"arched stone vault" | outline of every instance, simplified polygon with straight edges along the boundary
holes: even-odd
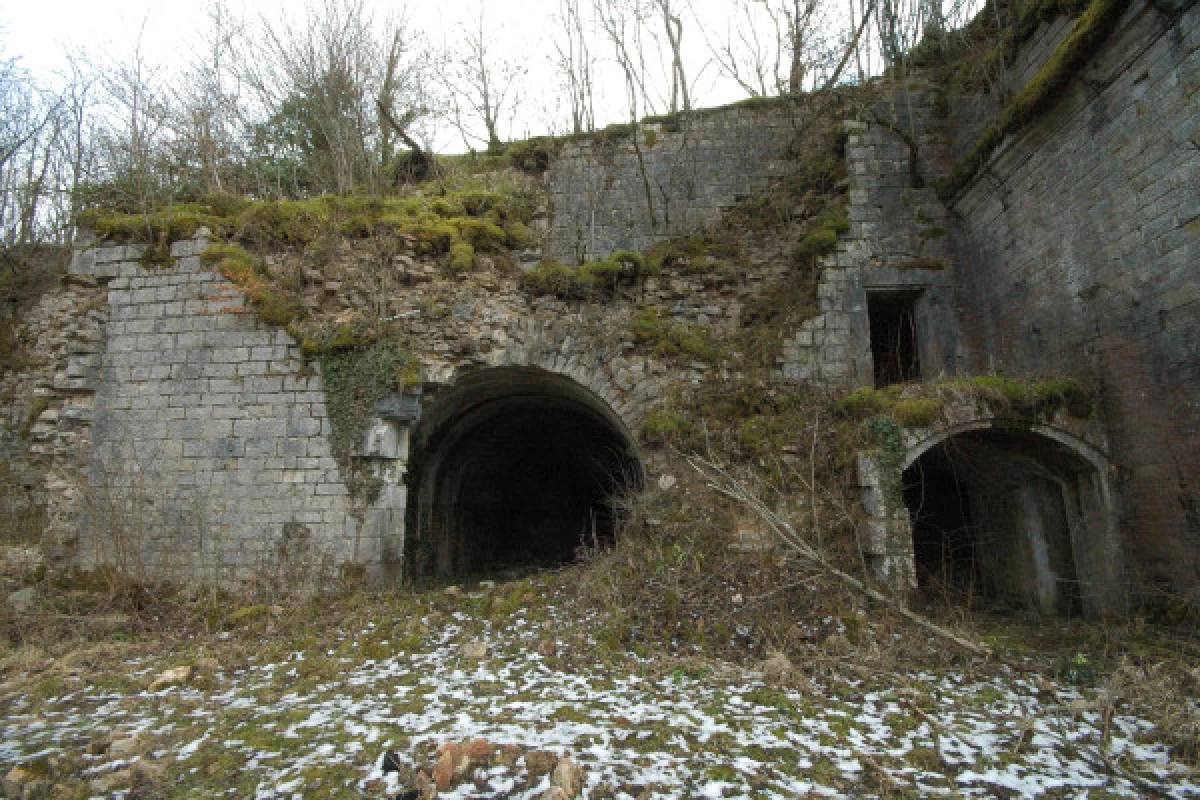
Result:
[[[424,391],[386,401],[363,451],[385,483],[369,523],[377,526],[390,544],[398,568],[403,553],[407,573],[420,577],[450,577],[514,567],[555,564],[571,560],[578,545],[611,539],[616,520],[608,498],[643,484],[644,475],[633,432],[641,419],[635,397],[615,385],[613,371],[596,356],[587,357],[570,335],[556,336],[559,329],[526,324],[526,336],[513,336],[505,349],[490,354],[490,366],[462,367],[441,381],[427,383]]]
[[[1108,614],[1122,608],[1121,556],[1118,541],[1119,512],[1114,485],[1116,472],[1104,452],[1105,440],[1095,423],[1058,417],[1037,422],[994,414],[977,405],[953,410],[950,421],[937,427],[903,430],[903,458],[864,454],[859,458],[859,480],[867,517],[860,531],[860,546],[879,579],[905,597],[928,579],[930,533],[950,509],[957,509],[955,523],[969,542],[973,576],[998,600],[1035,607],[1045,612],[1081,610],[1089,614]],[[942,563],[943,568],[969,569],[962,564]],[[1070,583],[1070,598],[1063,594]]]
[[[411,468],[408,484],[415,501],[407,516],[413,570],[421,577],[487,572],[507,567],[554,564],[572,560],[577,547],[611,540],[616,522],[610,499],[643,484],[642,468],[633,436],[621,416],[601,397],[568,376],[536,367],[488,367],[468,372],[432,397],[412,433]]]

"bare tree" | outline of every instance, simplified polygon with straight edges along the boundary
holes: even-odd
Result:
[[[469,21],[458,26],[456,46],[444,48],[440,73],[448,105],[449,119],[462,136],[465,144],[482,143],[491,150],[501,145],[501,125],[509,124],[523,96],[523,79],[527,71],[524,66],[498,52],[486,18],[484,2],[478,2]]]
[[[613,50],[613,56],[624,77],[627,105],[630,120],[635,122],[652,107],[647,81],[645,46],[644,8],[638,0],[592,0],[593,12],[598,25]]]
[[[69,244],[75,240],[79,214],[83,206],[82,188],[95,177],[97,166],[97,123],[94,112],[97,77],[78,59],[73,57],[68,60],[69,73],[66,77],[66,84],[60,91],[61,111],[63,118],[61,138],[60,188],[66,197],[65,207],[59,210],[61,240]]]
[[[751,96],[798,94],[804,90],[814,66],[824,55],[818,34],[823,21],[818,0],[735,0],[725,36],[718,40],[708,39],[708,47],[722,73],[736,82]]]
[[[682,18],[674,11],[671,0],[653,0],[655,6],[661,15],[664,30],[671,54],[671,85],[669,109],[671,113],[692,110],[686,74],[684,70],[682,48],[683,27]]]
[[[166,155],[170,129],[169,98],[165,88],[163,69],[149,62],[143,48],[144,23],[127,56],[107,54],[95,60],[80,59],[81,65],[96,76],[98,95],[94,111],[99,124],[96,130],[98,153],[102,168],[95,177],[104,187],[104,203],[130,210],[148,211],[164,204],[174,196],[176,188]]]
[[[555,38],[556,66],[563,78],[570,108],[572,134],[593,130],[595,126],[594,71],[595,63],[591,53],[581,0],[560,0],[558,22],[561,27],[562,38]]]
[[[412,177],[421,178],[430,173],[435,164],[430,143],[418,141],[421,134],[416,129],[420,121],[429,115],[434,104],[429,95],[430,79],[421,65],[428,63],[423,41],[410,32],[405,17],[391,22],[392,34],[384,59],[381,82],[376,100],[380,132],[380,164],[387,165],[395,162],[396,140],[409,149],[409,171]]]
[[[43,161],[44,137],[54,134],[56,110],[35,86],[30,75],[13,60],[0,62],[0,245],[27,244],[31,239],[41,193],[31,182]]]
[[[411,136],[412,123],[423,114],[426,101],[418,67],[422,57],[419,40],[398,16],[377,27],[363,0],[313,0],[298,21],[274,23],[264,19],[254,59],[246,58],[245,76],[266,119],[256,127],[260,158],[277,166],[292,165],[291,186],[279,186],[289,193],[331,190],[345,195],[359,186],[378,190],[384,158],[393,152],[396,137]]]
[[[244,21],[235,15],[224,1],[209,2],[207,9],[208,25],[200,34],[190,65],[180,78],[173,93],[172,125],[174,129],[176,160],[188,166],[196,179],[208,192],[219,191],[244,192],[253,188],[235,176],[244,162],[241,132],[247,124],[242,104],[245,99],[240,72],[246,48]]]

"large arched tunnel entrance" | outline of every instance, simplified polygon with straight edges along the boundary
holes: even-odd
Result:
[[[914,556],[919,589],[927,600],[974,603],[995,608],[1031,608],[1047,614],[1100,613],[1113,609],[1117,592],[1116,577],[1115,514],[1105,475],[1095,462],[1066,443],[1029,430],[979,429],[951,435],[918,455],[903,473],[903,495],[912,523]]]
[[[411,556],[418,577],[447,578],[557,565],[573,560],[581,546],[592,547],[612,541],[617,522],[613,499],[642,486],[642,468],[632,439],[620,418],[601,398],[567,377],[536,368],[491,368],[468,374],[433,399],[418,425],[415,435],[410,485],[417,500],[408,530],[414,531]]]

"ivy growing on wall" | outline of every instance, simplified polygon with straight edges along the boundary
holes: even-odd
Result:
[[[895,420],[887,416],[877,416],[864,423],[866,429],[870,434],[876,448],[876,461],[879,471],[880,488],[890,509],[903,508],[902,477],[905,455],[902,430]]]
[[[403,337],[392,328],[342,325],[327,332],[324,338],[315,342],[311,338],[305,341],[305,351],[316,357],[320,365],[326,400],[326,412],[331,423],[330,446],[351,494],[368,503],[374,502],[380,487],[376,478],[358,467],[353,458],[363,444],[368,428],[377,415],[377,404],[387,394],[420,384],[420,364]]]

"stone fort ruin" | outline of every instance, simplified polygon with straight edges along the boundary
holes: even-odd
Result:
[[[922,569],[973,570],[1039,609],[1099,613],[1120,609],[1130,582],[1200,598],[1200,11],[1192,3],[1131,2],[1099,46],[1075,66],[1049,106],[995,140],[1008,97],[1020,97],[1073,34],[1078,21],[1065,16],[1043,26],[1023,46],[1006,93],[955,92],[916,74],[868,108],[848,109],[841,119],[849,226],[819,263],[815,311],[789,332],[772,368],[777,382],[844,389],[974,376],[1073,377],[1100,387],[1096,413],[1011,415],[965,399],[935,419],[904,426],[892,451],[860,455],[857,474],[864,506],[860,545],[879,578],[902,590],[915,586]],[[119,564],[151,578],[234,584],[282,565],[297,583],[321,567],[355,565],[381,583],[412,575],[443,577],[570,560],[581,536],[607,539],[615,523],[609,497],[656,480],[656,457],[644,447],[643,425],[669,388],[701,379],[705,364],[668,365],[603,332],[627,328],[634,304],[579,304],[529,296],[508,285],[457,293],[441,312],[411,318],[424,370],[420,384],[386,397],[354,455],[371,489],[355,492],[333,454],[324,380],[288,334],[257,321],[238,290],[200,257],[210,241],[201,235],[172,245],[170,269],[146,269],[138,245],[90,244],[77,250],[65,290],[42,301],[40,319],[70,319],[44,409],[31,432],[65,557],[84,567]],[[738,203],[786,179],[813,135],[804,107],[777,103],[734,106],[647,125],[629,135],[573,140],[553,159],[546,177],[550,205],[543,255],[569,262],[647,248],[712,224]],[[788,267],[763,256],[739,284],[684,277],[656,280],[644,298],[675,318],[721,330],[735,323],[756,283]],[[983,530],[970,565],[947,554],[944,530]]]

